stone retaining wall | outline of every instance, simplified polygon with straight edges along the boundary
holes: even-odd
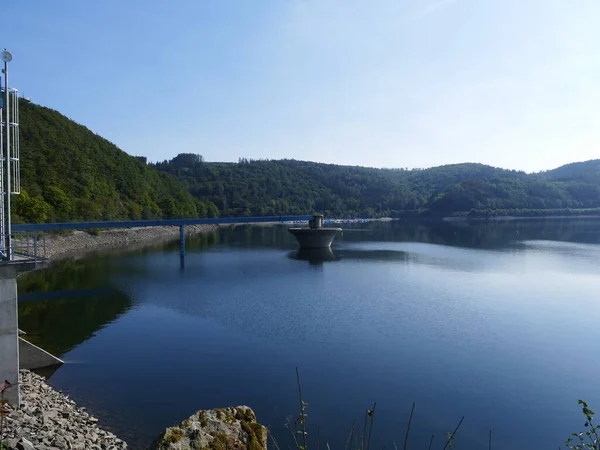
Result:
[[[131,228],[105,229],[94,235],[87,231],[76,231],[63,234],[49,234],[45,235],[46,255],[49,259],[57,259],[101,249],[119,248],[143,246],[173,240],[179,237],[179,226],[164,226],[162,227]],[[186,225],[186,234],[193,234],[218,230],[218,225]]]

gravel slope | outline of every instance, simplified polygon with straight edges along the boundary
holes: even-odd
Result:
[[[102,249],[144,246],[175,239],[179,237],[179,226],[165,226],[163,227],[133,228],[123,228],[102,230],[97,236],[84,231],[76,231],[66,234],[45,234],[46,257],[50,259],[57,259],[91,251]],[[218,229],[218,225],[187,225],[186,234],[193,234],[205,232],[212,232]]]

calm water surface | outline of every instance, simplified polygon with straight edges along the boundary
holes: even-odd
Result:
[[[299,253],[285,227],[239,227],[189,239],[185,265],[181,267],[177,243],[138,251],[103,254],[63,262],[20,279],[20,327],[30,333],[30,338],[67,362],[50,376],[49,384],[62,390],[99,417],[102,424],[130,442],[133,448],[143,448],[164,428],[182,420],[199,409],[245,404],[254,408],[261,422],[269,425],[284,449],[291,443],[285,417],[299,415],[294,367],[299,366],[313,440],[319,424],[321,439],[330,443],[332,450],[343,448],[355,417],[362,424],[365,410],[377,402],[372,447],[392,449],[394,440],[402,443],[412,401],[417,402],[408,448],[427,448],[431,434],[435,434],[434,448],[443,448],[442,436],[466,416],[455,443],[459,449],[487,449],[488,429],[493,429],[494,449],[557,448],[572,432],[584,429],[577,399],[586,399],[592,408],[600,408],[600,221],[524,221],[481,225],[385,223],[362,224],[344,231],[331,252]]]

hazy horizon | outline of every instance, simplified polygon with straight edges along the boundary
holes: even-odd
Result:
[[[265,159],[293,159],[345,165],[384,168],[426,168],[469,161],[531,173],[600,157],[600,84],[600,55],[593,44],[600,41],[600,3],[590,0],[478,2],[474,0],[376,0],[269,0],[216,2],[183,0],[165,9],[158,0],[122,3],[110,0],[97,4],[66,0],[54,5],[24,0],[15,5],[0,4],[0,13],[9,18],[0,31],[0,46],[13,52],[14,60],[9,64],[10,85],[35,102],[55,109],[101,135],[131,155],[145,156],[152,161],[168,160],[180,153],[199,153],[209,161],[237,162],[238,158]]]
[[[531,172],[519,169],[508,168],[499,166],[495,166],[474,161],[467,161],[445,164],[439,164],[423,167],[381,167],[364,165],[336,163],[336,162],[331,163],[295,158],[262,158],[240,157],[235,161],[230,161],[210,160],[206,158],[200,153],[194,153],[203,157],[203,162],[210,163],[237,164],[239,159],[247,159],[253,162],[258,161],[269,161],[292,160],[300,162],[316,163],[321,164],[329,164],[347,167],[358,167],[371,169],[392,170],[424,170],[451,165],[478,164],[504,170],[508,170],[520,172],[524,172],[527,174],[531,174],[550,171],[566,165],[577,164],[593,161],[598,161],[600,164],[600,158],[580,161],[572,161],[552,168]],[[149,164],[154,164],[173,159],[176,155],[172,157],[155,160],[147,160]],[[134,156],[140,156],[144,157],[146,155],[131,155]]]

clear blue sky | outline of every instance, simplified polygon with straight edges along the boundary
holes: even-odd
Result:
[[[459,162],[476,162],[529,171],[548,169],[568,162],[600,158],[600,0],[187,0],[183,1],[133,0],[22,0],[0,3],[0,45],[12,51],[11,83],[35,102],[58,110],[134,155],[144,155],[155,162],[183,152],[201,153],[208,161],[237,161],[238,157],[261,158],[288,158],[380,167],[424,167]]]

